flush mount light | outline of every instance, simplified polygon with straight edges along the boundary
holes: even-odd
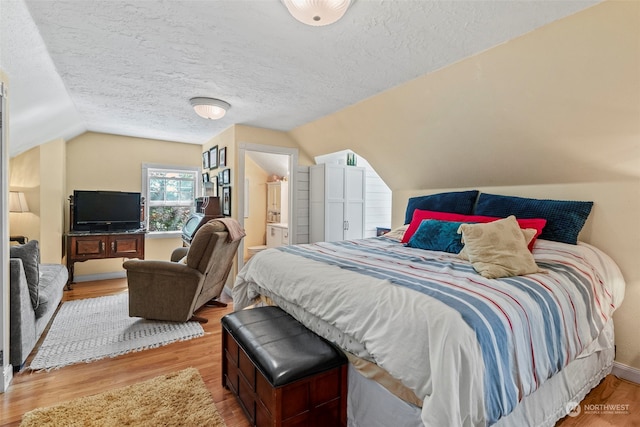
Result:
[[[299,21],[308,25],[317,26],[329,25],[339,20],[345,13],[351,3],[351,0],[282,0],[285,5],[293,17]]]
[[[195,111],[199,116],[207,119],[216,120],[223,117],[231,106],[229,103],[218,99],[202,97],[195,97],[189,100]]]

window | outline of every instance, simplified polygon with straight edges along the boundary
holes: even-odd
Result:
[[[198,168],[164,166],[156,165],[143,165],[143,193],[145,197],[145,215],[148,232],[153,233],[179,232],[193,210],[196,196],[199,189],[200,173]]]

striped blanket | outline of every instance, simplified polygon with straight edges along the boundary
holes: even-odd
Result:
[[[583,353],[584,349],[597,337],[620,300],[613,294],[618,291],[612,283],[621,282],[617,268],[603,253],[588,245],[567,245],[539,240],[534,253],[537,263],[546,273],[493,280],[478,275],[469,263],[447,253],[408,248],[391,239],[381,237],[352,241],[291,246],[258,254],[240,273],[234,295],[244,291],[248,300],[259,294],[267,295],[308,326],[357,355],[375,362],[412,389],[423,401],[423,420],[426,425],[490,425],[511,412],[522,398],[536,390],[541,384]]]

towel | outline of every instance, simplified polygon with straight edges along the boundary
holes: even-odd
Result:
[[[244,230],[236,219],[229,217],[223,218],[217,218],[212,221],[218,221],[224,224],[228,231],[228,241],[231,242],[239,240],[246,236],[245,230]]]

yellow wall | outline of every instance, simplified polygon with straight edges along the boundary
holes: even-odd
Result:
[[[311,165],[315,164],[312,157],[309,156],[305,150],[301,148],[293,137],[287,133],[269,129],[253,127],[242,125],[235,125],[235,138],[238,143],[247,143],[292,148],[298,149],[298,163],[301,165]]]
[[[67,142],[66,175],[66,196],[71,195],[74,190],[107,190],[140,192],[142,187],[142,163],[183,166],[200,166],[202,146],[196,145],[88,132]],[[145,242],[145,259],[168,259],[172,249],[182,245],[181,238],[147,238]],[[122,271],[122,259],[110,259],[108,260],[96,260],[75,264],[75,276],[90,275]],[[68,216],[68,202],[64,208]]]
[[[65,144],[62,139],[57,139],[29,150],[11,159],[9,184],[12,191],[23,191],[29,207],[29,212],[23,213],[10,213],[10,235],[25,235],[29,240],[39,240],[41,261],[47,263],[60,263],[62,258],[62,238],[64,230],[64,208],[65,202],[64,187]]]
[[[64,207],[66,206],[67,195],[65,193],[65,185],[66,145],[63,139],[59,139],[40,146],[40,227],[41,261],[47,263],[60,263],[63,255],[62,242],[65,225]]]
[[[640,217],[640,46],[640,2],[607,1],[556,22],[485,52],[409,82],[318,120],[295,129],[290,133],[310,156],[351,149],[366,158],[393,191],[393,224],[402,223],[407,197],[447,189],[479,188],[499,193],[533,197],[595,200],[595,206],[581,238],[607,251],[621,268],[627,282],[626,299],[615,315],[618,362],[640,369],[640,343],[635,332],[638,326],[637,310],[640,304],[640,230],[635,225]]]
[[[257,165],[249,156],[245,155],[245,178],[249,180],[249,193],[244,196],[249,198],[249,216],[244,219],[244,225],[246,236],[244,239],[244,259],[248,259],[248,247],[262,245],[266,244],[267,191],[266,183],[268,176],[267,172]]]
[[[640,80],[640,2],[608,1],[556,22],[490,50],[414,80],[318,120],[294,129],[291,133],[305,151],[314,156],[350,148],[366,159],[392,190],[431,188],[452,188],[473,186],[549,184],[569,182],[593,182],[624,179],[637,179],[640,174],[638,149]]]
[[[11,191],[23,191],[29,208],[29,212],[21,213],[9,213],[10,235],[22,235],[31,240],[40,240],[40,184],[41,180],[40,171],[40,147],[36,147],[10,159],[9,187]]]

